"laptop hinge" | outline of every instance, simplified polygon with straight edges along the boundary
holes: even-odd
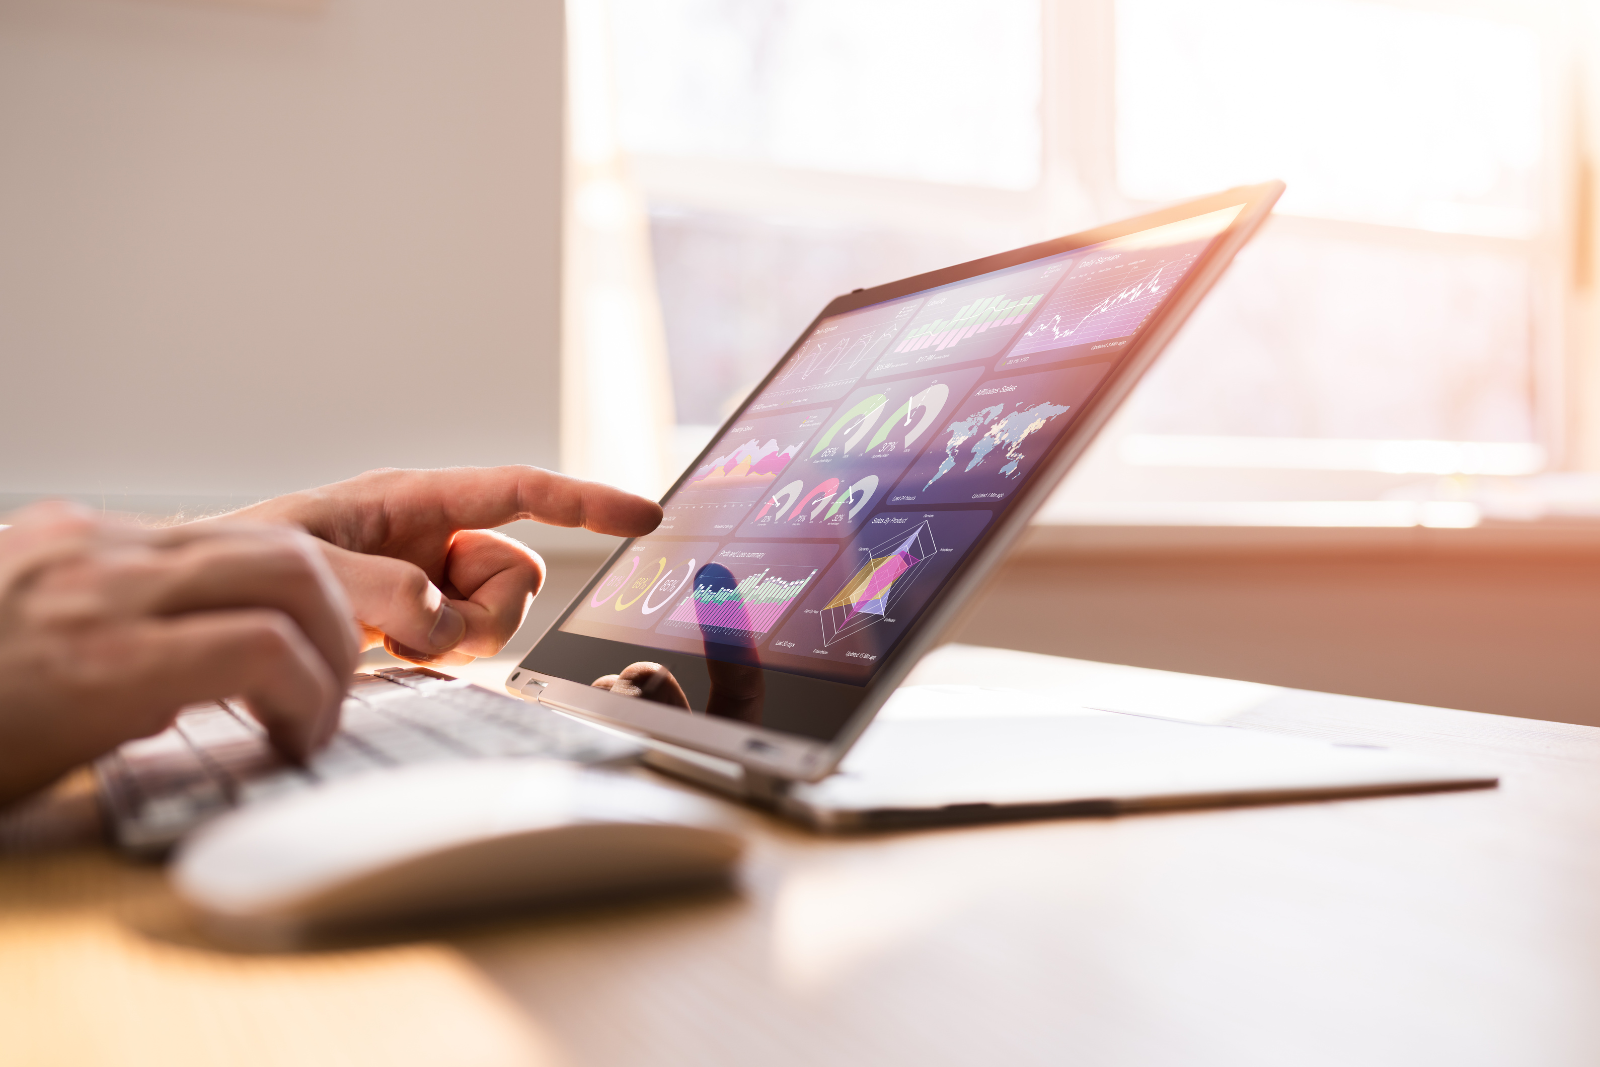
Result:
[[[763,806],[777,806],[785,795],[789,782],[785,779],[751,770],[746,768],[744,772],[745,794],[747,799]]]
[[[691,782],[722,794],[764,806],[775,806],[781,799],[787,785],[784,779],[750,770],[733,761],[652,740],[646,742],[648,748],[641,762],[662,772]]]

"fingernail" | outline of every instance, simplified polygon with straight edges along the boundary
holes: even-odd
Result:
[[[441,656],[431,653],[413,649],[390,638],[386,637],[384,641],[384,648],[393,655],[401,659],[416,662],[432,663],[437,661]]]
[[[429,636],[430,647],[436,652],[445,651],[454,647],[463,638],[466,628],[464,619],[461,614],[447,604],[442,605],[438,619]]]

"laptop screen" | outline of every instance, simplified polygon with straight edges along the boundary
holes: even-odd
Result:
[[[559,633],[601,640],[615,672],[627,656],[671,662],[680,675],[692,660],[755,667],[851,686],[865,685],[1076,418],[1146,323],[1211,243],[1240,214],[1241,204],[819,319],[664,501],[665,517],[655,534],[632,541],[559,622]],[[548,636],[526,664],[572,677],[586,666],[552,659]],[[564,658],[582,651],[568,640]]]

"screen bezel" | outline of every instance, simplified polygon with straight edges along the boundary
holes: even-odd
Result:
[[[535,643],[506,683],[508,688],[572,714],[638,736],[724,758],[759,774],[790,780],[817,781],[831,772],[870,722],[877,711],[998,562],[1145,373],[1242,246],[1256,233],[1285,187],[1276,181],[1234,189],[1085,231],[837,297],[824,307],[661,498],[669,499],[762,392],[821,320],[1237,205],[1243,207],[1147,321],[1020,492],[996,511],[996,516],[867,684],[855,685],[771,670],[765,672],[769,686],[784,686],[790,696],[808,700],[855,700],[840,729],[826,741],[617,695],[533,666],[560,657],[568,642],[594,642],[623,649],[641,647],[560,631],[563,623],[633,542],[623,542]],[[648,649],[637,658],[669,661],[673,654]]]

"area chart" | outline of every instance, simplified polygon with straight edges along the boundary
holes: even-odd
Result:
[[[799,451],[803,442],[784,444],[775,439],[762,440],[754,438],[739,445],[725,454],[713,457],[694,472],[684,487],[684,491],[738,490],[748,488],[761,489],[770,484]]]

